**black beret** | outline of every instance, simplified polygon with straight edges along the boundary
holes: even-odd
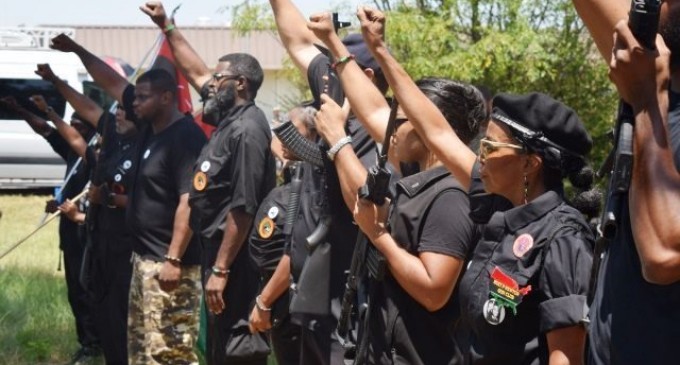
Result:
[[[377,73],[381,71],[380,66],[374,58],[364,42],[362,35],[357,33],[353,33],[345,37],[342,41],[348,50],[349,53],[355,55],[355,61],[360,65],[366,68],[370,68]]]
[[[505,124],[511,128],[513,135],[531,148],[535,147],[539,149],[551,145],[568,154],[585,157],[592,148],[592,140],[581,120],[571,108],[545,94],[537,93],[518,95],[501,93],[494,97],[492,119]],[[525,133],[524,128],[536,134]],[[522,126],[517,127],[513,122]]]

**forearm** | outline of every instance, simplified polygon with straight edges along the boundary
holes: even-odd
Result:
[[[435,279],[434,268],[428,268],[419,256],[414,256],[398,245],[394,238],[386,232],[373,239],[373,242],[376,247],[384,256],[387,262],[390,272],[402,288],[415,300],[429,311],[435,311],[441,308],[449,299],[457,279],[457,272],[454,277],[443,281]],[[444,281],[445,285],[441,284]]]
[[[280,297],[288,290],[290,278],[290,255],[284,254],[278,264],[272,276],[260,293],[260,299],[266,307],[271,307],[276,300]]]
[[[402,109],[417,132],[430,151],[434,152],[467,190],[469,186],[471,172],[477,156],[458,137],[439,110],[420,90],[403,68],[388,51],[384,44],[372,51],[396,97]]]
[[[252,224],[253,216],[240,209],[231,209],[227,214],[224,234],[217,256],[214,266],[222,270],[228,269],[232,264],[243,245],[246,239]]]
[[[54,124],[58,132],[62,137],[66,141],[70,147],[78,156],[82,158],[86,158],[87,143],[79,133],[71,126],[62,119],[59,116],[56,112],[52,110],[47,114]],[[93,163],[91,160],[87,162]]]
[[[192,86],[196,91],[200,92],[203,85],[210,80],[211,76],[209,67],[205,63],[191,46],[179,29],[176,28],[165,33],[173,55],[177,65]],[[166,19],[164,27],[172,24],[170,19]]]
[[[343,198],[349,210],[353,211],[358,198],[357,194],[360,188],[365,184],[367,177],[367,170],[358,158],[349,144],[341,148],[336,155],[334,160],[340,183]]]
[[[90,75],[91,75],[96,84],[104,89],[106,93],[115,99],[120,103],[122,103],[123,93],[129,82],[110,67],[102,60],[81,46],[78,46],[74,52],[78,56]]]
[[[336,68],[336,72],[341,80],[344,92],[351,106],[353,112],[364,126],[374,140],[380,143],[384,141],[387,123],[389,118],[390,108],[384,96],[366,75],[359,65],[355,62],[350,61],[339,64]],[[330,39],[327,45],[334,56],[336,60],[349,55],[348,50],[337,35],[333,34]]]
[[[54,129],[48,125],[46,121],[38,116],[23,108],[17,110],[20,116],[24,119],[34,132],[46,138]]]
[[[96,128],[99,120],[104,111],[100,106],[88,97],[77,91],[64,81],[58,78],[54,78],[53,80],[50,80],[64,98],[84,120],[92,125]]]
[[[272,8],[279,35],[285,48],[293,61],[306,77],[307,69],[310,63],[320,52],[314,45],[316,43],[321,43],[306,26],[307,20],[297,8],[290,0],[270,0],[270,4]]]
[[[643,274],[646,280],[658,284],[669,284],[680,280],[680,227],[677,223],[680,219],[680,175],[674,166],[667,121],[668,95],[662,91],[658,97],[658,104],[637,113],[634,140],[634,159],[631,184],[629,195],[632,229],[636,247],[640,257]]]
[[[579,325],[561,328],[550,331],[546,335],[548,344],[549,358],[549,365],[579,365],[583,364],[583,360],[585,344],[586,332],[584,327]]]
[[[612,55],[613,40],[612,35],[617,22],[627,17],[630,6],[630,1],[624,0],[572,0],[578,14],[588,29],[600,53],[608,65]]]
[[[191,239],[193,232],[189,226],[190,207],[188,201],[189,193],[185,193],[180,196],[180,200],[175,213],[173,228],[173,234],[167,255],[176,258],[182,258]]]

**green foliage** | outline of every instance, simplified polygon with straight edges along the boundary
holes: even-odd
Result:
[[[605,134],[612,127],[615,114],[617,95],[607,76],[607,70],[569,0],[560,0],[539,2],[524,0],[373,0],[374,5],[388,13],[387,40],[392,52],[414,79],[426,76],[446,77],[485,86],[496,92],[524,93],[536,91],[548,94],[572,107],[585,123],[594,139],[595,147],[590,158],[597,167],[610,147]],[[243,32],[255,29],[272,29],[271,11],[265,2],[245,0],[242,7],[235,7],[234,19],[241,19],[234,24]],[[301,95],[308,95],[306,81],[288,61],[284,74],[299,88]],[[357,25],[353,12],[346,6],[337,7],[344,21],[350,19]]]

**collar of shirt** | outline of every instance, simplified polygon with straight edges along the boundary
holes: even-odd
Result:
[[[515,207],[505,212],[504,216],[505,224],[510,231],[514,232],[545,215],[563,202],[563,200],[555,191],[548,191],[527,204]]]
[[[397,184],[398,188],[411,198],[430,186],[430,182],[437,181],[451,174],[444,166],[440,166],[403,178]]]
[[[250,107],[254,105],[254,101],[249,101],[243,104],[235,106],[229,110],[227,114],[219,124],[218,129],[223,129],[234,121],[240,118],[241,115]]]

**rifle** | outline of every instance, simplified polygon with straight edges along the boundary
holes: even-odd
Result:
[[[368,273],[369,277],[380,282],[384,277],[386,269],[386,263],[384,258],[374,246],[368,243],[366,236],[360,231],[357,238],[343,296],[340,317],[337,329],[338,334],[346,351],[346,357],[352,358],[356,352],[356,362],[361,359],[366,337],[364,333],[361,337],[361,342],[358,350],[349,337],[349,331],[351,316],[357,296],[359,281]],[[398,107],[397,99],[395,97],[392,101],[390,114],[382,147],[377,164],[369,169],[366,182],[359,190],[358,194],[360,199],[368,200],[382,206],[389,194],[389,184],[391,177],[391,173],[386,167],[390,143],[390,138],[395,128],[396,115]],[[367,311],[365,323],[368,323],[369,316]]]
[[[626,199],[630,184],[633,162],[633,148],[634,126],[635,117],[631,106],[620,99],[616,127],[614,134],[615,145],[600,170],[600,174],[609,170],[610,176],[607,191],[607,198],[598,229],[598,238],[595,244],[593,261],[588,298],[588,303],[592,302],[594,295],[601,262],[601,257],[612,239],[616,238],[618,227],[617,216],[620,212],[622,202]],[[660,0],[631,0],[628,25],[635,37],[642,46],[650,50],[654,50],[659,21]]]

